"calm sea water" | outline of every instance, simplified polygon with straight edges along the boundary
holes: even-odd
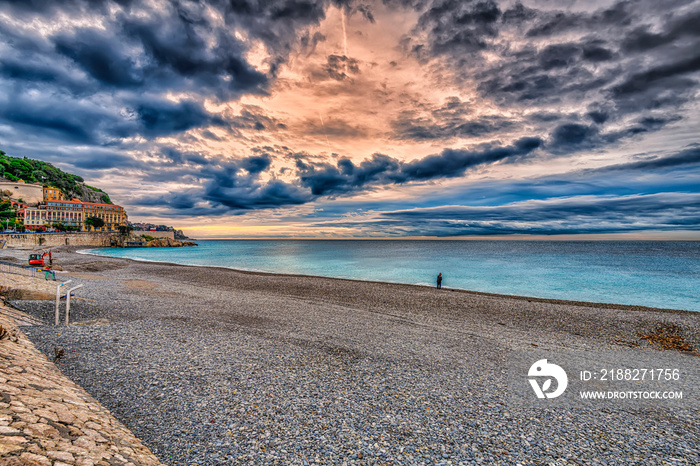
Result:
[[[443,287],[522,296],[649,306],[700,311],[700,242],[600,241],[428,241],[402,240],[201,240],[198,247],[188,248],[99,249],[89,251],[100,255],[192,265],[225,267],[242,270],[311,275],[434,286],[436,275],[441,272],[444,278]]]

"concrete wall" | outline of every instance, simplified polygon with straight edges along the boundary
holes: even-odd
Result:
[[[0,234],[0,248],[7,241],[6,245],[12,247],[26,248],[45,247],[53,247],[65,245],[105,247],[110,247],[110,238],[115,233],[105,232],[83,232],[79,233],[22,233]]]
[[[21,182],[0,181],[0,191],[8,191],[12,193],[10,197],[15,201],[21,198],[26,204],[34,205],[43,201],[43,187],[39,184],[28,184]]]
[[[174,239],[174,232],[170,231],[138,231],[134,230],[132,233],[133,236],[138,236],[145,235],[150,236],[154,238],[163,238]]]

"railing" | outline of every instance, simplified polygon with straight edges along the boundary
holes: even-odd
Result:
[[[35,267],[27,265],[23,265],[5,261],[0,261],[0,272],[22,275],[33,277],[37,277],[37,274],[42,272],[42,269]]]

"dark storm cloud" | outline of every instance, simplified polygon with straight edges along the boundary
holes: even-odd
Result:
[[[383,217],[402,219],[408,221],[433,220],[462,221],[534,222],[532,223],[555,221],[561,222],[571,221],[572,226],[579,223],[583,219],[602,223],[613,221],[619,224],[633,226],[642,218],[655,217],[667,226],[689,218],[693,219],[692,223],[700,228],[700,194],[661,193],[656,195],[612,197],[612,198],[590,196],[542,201],[529,201],[494,207],[443,207],[431,209],[418,209],[400,212],[386,212]]]
[[[557,147],[569,148],[573,146],[579,146],[589,141],[598,134],[595,127],[572,123],[566,123],[555,128],[552,134],[552,144]]]
[[[272,209],[286,206],[303,204],[312,200],[312,196],[306,191],[293,184],[273,179],[264,183],[259,180],[258,175],[269,168],[269,158],[256,156],[237,161],[210,163],[204,167],[193,167],[184,170],[174,169],[171,174],[183,180],[198,180],[203,181],[201,188],[184,190],[178,193],[176,197],[166,196],[142,196],[133,202],[137,205],[166,207],[169,211],[169,215],[178,216],[236,214],[241,214],[246,211],[261,209]]]
[[[700,70],[700,54],[696,53],[692,56],[672,62],[652,66],[641,72],[630,74],[621,82],[610,88],[610,97],[615,100],[619,107],[631,111],[681,105],[697,92],[698,81],[691,76]]]
[[[601,172],[614,171],[649,170],[670,168],[693,165],[700,165],[700,146],[693,146],[666,157],[660,157],[621,164],[616,164],[597,169],[594,171]]]
[[[513,128],[514,124],[510,119],[496,115],[489,115],[476,118],[467,118],[458,122],[443,122],[435,120],[426,120],[418,118],[401,118],[391,123],[395,135],[398,139],[419,141],[424,140],[442,140],[455,137],[468,138],[477,138]]]
[[[261,92],[267,84],[267,77],[251,68],[242,57],[246,50],[244,45],[229,33],[209,23],[203,13],[205,6],[186,2],[174,2],[163,8],[151,10],[144,8],[137,15],[128,9],[107,21],[99,28],[84,27],[68,28],[48,38],[54,45],[56,51],[69,59],[99,83],[109,86],[124,87],[138,86],[158,91],[164,86],[201,91],[205,90],[221,98],[239,95],[244,92]],[[105,14],[97,2],[74,2],[82,7],[74,14],[89,17],[92,12],[89,7],[96,8],[95,14]],[[102,16],[101,21],[107,20],[109,16]],[[72,6],[68,4],[64,7],[68,9]],[[35,11],[35,17],[41,11]]]
[[[216,207],[221,206],[233,211],[257,209],[266,209],[303,204],[310,201],[311,197],[308,192],[293,184],[273,179],[267,182],[261,182],[258,175],[269,169],[271,161],[268,154],[250,157],[237,161],[227,161],[218,166],[214,166],[203,170],[203,174],[210,179],[204,184],[200,198]]]
[[[114,41],[113,35],[94,29],[80,29],[73,35],[60,34],[54,38],[55,47],[58,52],[71,59],[97,81],[110,86],[122,87],[137,86],[143,82],[143,71],[137,68],[134,60],[125,53],[122,44]]]
[[[327,63],[326,71],[331,78],[338,81],[341,81],[347,78],[352,74],[357,74],[360,72],[359,67],[359,62],[353,58],[337,55],[329,55]]]
[[[25,36],[6,25],[0,31],[12,52],[0,58],[0,76],[18,85],[18,93],[27,92],[42,82],[48,94],[52,88],[105,105],[104,93],[109,93],[114,115],[127,115],[116,133],[95,136],[88,127],[83,135],[71,134],[71,122],[45,123],[64,128],[71,140],[102,141],[142,134],[152,135],[173,134],[216,122],[216,117],[195,108],[190,118],[173,108],[163,121],[154,121],[148,102],[136,102],[147,94],[149,101],[167,91],[189,93],[194,100],[205,98],[229,99],[252,93],[265,93],[295,43],[305,54],[326,38],[320,33],[311,34],[303,28],[321,21],[330,2],[305,0],[169,2],[152,9],[136,2],[85,1],[50,2],[34,0],[27,2],[4,2],[5,10],[31,18],[48,21],[58,10],[87,20],[78,27],[55,28],[56,32],[44,38]],[[672,9],[661,21],[650,14],[653,4],[642,1],[637,7],[623,1],[594,12],[546,11],[517,4],[508,6],[492,0],[473,1],[437,0],[430,2],[388,2],[420,11],[420,18],[408,46],[425,60],[443,57],[468,77],[476,79],[479,92],[503,107],[529,106],[548,114],[548,106],[574,100],[590,104],[613,100],[606,112],[590,112],[588,117],[601,127],[647,109],[682,105],[696,90],[697,59],[683,57],[683,50],[691,50],[699,35],[694,25],[700,11],[686,5],[683,15],[674,16]],[[414,140],[481,137],[510,129],[522,122],[516,117],[475,117],[465,114],[462,118],[434,113],[428,116],[403,115],[393,123],[396,138]],[[232,34],[234,30],[264,42],[273,53],[270,73],[264,74],[251,67],[244,58],[250,44]],[[325,75],[341,81],[359,72],[359,63],[351,57],[329,54]],[[334,5],[373,21],[372,4],[336,1]],[[660,60],[637,61],[620,52],[634,53],[658,51]],[[242,136],[233,129],[249,129],[246,114],[233,121],[225,117],[234,136]],[[257,117],[252,129],[262,131],[281,128],[276,124]],[[548,38],[546,43],[510,40],[505,47],[503,33],[516,37]],[[223,14],[224,24],[215,23],[207,13],[208,6]],[[481,56],[486,50],[502,57],[491,64]],[[100,18],[100,27],[85,26],[95,13]],[[135,112],[142,125],[132,125],[130,111]],[[573,32],[582,36],[578,40],[565,35]],[[114,13],[114,5],[121,5],[124,10]],[[201,134],[215,141],[211,131]]]
[[[496,37],[498,33],[497,23],[502,13],[497,3],[492,0],[473,2],[464,2],[457,0],[440,0],[434,2],[420,18],[418,24],[418,28],[427,31],[430,39],[428,44],[415,44],[412,50],[423,57],[427,50],[432,54],[452,53],[456,50],[468,54],[473,53],[486,49],[488,45],[486,38]]]
[[[105,6],[111,3],[127,6],[134,2],[134,0],[62,0],[59,2],[52,0],[4,0],[5,4],[12,6],[14,12],[21,14],[29,14],[34,15],[38,13],[45,14],[50,14],[60,11],[64,11],[77,13],[83,11],[96,9],[104,12]]]
[[[374,184],[389,184],[393,182],[390,178],[391,174],[397,174],[401,165],[398,160],[381,154],[375,154],[369,159],[365,159],[358,166],[348,159],[340,159],[336,166],[327,163],[315,164],[310,164],[297,161],[297,171],[301,185],[310,189],[311,193],[315,196],[342,194],[362,191],[366,186]]]
[[[569,67],[577,61],[580,55],[581,51],[580,47],[577,44],[567,43],[560,44],[548,45],[538,54],[538,59],[541,69],[546,71],[557,68]]]
[[[106,170],[118,168],[123,171],[136,168],[141,169],[146,169],[148,165],[138,159],[122,154],[116,153],[112,153],[108,155],[102,155],[94,154],[90,158],[74,160],[73,165],[78,168],[85,170]]]
[[[242,139],[246,137],[245,134],[250,134],[250,132],[273,132],[286,129],[286,125],[277,119],[267,115],[263,109],[257,106],[251,105],[243,105],[238,114],[230,114],[226,111],[222,116],[231,135]]]
[[[67,91],[76,97],[82,94],[87,90],[85,83],[78,77],[74,76],[68,71],[59,66],[40,60],[28,59],[24,57],[13,57],[5,56],[0,59],[0,79],[17,82],[32,83],[26,87],[34,87],[48,84],[56,89],[62,89]]]
[[[383,213],[383,217],[399,219],[409,221],[432,220],[457,221],[540,222],[580,220],[586,218],[593,222],[615,221],[625,223],[635,223],[642,217],[657,215],[667,218],[670,206],[674,211],[692,207],[692,216],[699,221],[696,225],[700,226],[700,194],[684,195],[677,193],[666,194],[662,193],[653,195],[612,197],[582,196],[571,198],[520,202],[509,205],[476,207],[444,207]],[[684,197],[688,203],[682,207],[677,203]]]
[[[201,213],[207,206],[217,213],[222,207],[232,211],[275,208],[308,203],[322,197],[352,194],[388,186],[419,181],[444,179],[462,175],[468,169],[494,163],[516,161],[528,156],[543,144],[538,138],[523,138],[508,146],[494,146],[473,150],[444,149],[441,153],[406,163],[383,154],[376,154],[358,164],[346,158],[340,158],[335,165],[318,160],[305,154],[288,154],[286,149],[268,147],[260,149],[256,155],[240,159],[229,159],[221,156],[204,158],[197,154],[170,147],[164,148],[160,154],[152,154],[157,161],[151,162],[149,181],[201,182],[202,189],[191,189],[185,194],[192,199],[193,209]],[[289,181],[281,181],[273,177],[267,181],[262,181],[260,175],[265,172],[271,173],[273,157],[281,157],[286,154],[288,158],[296,161],[296,177]],[[140,205],[150,205],[161,201],[167,206],[172,204],[161,196],[144,196],[136,202]],[[186,211],[177,214],[185,215]]]
[[[425,141],[430,140],[443,140],[457,137],[468,138],[477,138],[504,131],[513,128],[514,122],[509,118],[498,115],[492,115],[474,116],[471,107],[455,97],[446,100],[445,104],[441,107],[425,109],[421,112],[417,111],[403,111],[391,124],[393,138],[403,140]]]
[[[24,18],[27,24],[52,21],[59,12],[82,22],[78,26],[52,22],[52,32],[43,37],[34,30],[0,24],[0,39],[6,43],[6,51],[0,59],[0,79],[4,88],[13,90],[3,101],[0,119],[10,124],[45,129],[44,137],[68,143],[111,144],[139,134],[150,137],[174,135],[205,126],[220,126],[237,135],[236,129],[248,128],[249,123],[258,131],[283,128],[283,124],[246,109],[239,115],[226,116],[209,113],[198,103],[207,98],[234,99],[242,95],[265,93],[275,73],[275,68],[268,75],[256,70],[243,58],[251,45],[233,34],[238,31],[265,42],[278,55],[270,60],[282,63],[296,41],[298,28],[317,22],[324,17],[325,2],[282,0],[267,2],[229,2],[214,0],[202,3],[178,1],[146,6],[137,2],[121,1],[86,1],[48,2],[34,0],[25,2],[4,2],[0,8],[9,14]],[[216,8],[225,17],[225,24],[213,23],[208,7]],[[165,97],[168,93],[185,93],[191,97],[177,102]],[[210,130],[204,137],[215,136]],[[313,41],[323,40],[315,35]]]
[[[700,33],[697,24],[700,17],[700,5],[686,0],[675,1],[666,5],[663,18],[656,15],[656,3],[647,1],[633,2],[622,1],[591,12],[568,10],[557,11],[526,7],[518,3],[508,8],[500,3],[481,1],[462,2],[447,0],[435,0],[423,12],[416,28],[404,41],[407,51],[426,61],[441,59],[448,66],[459,70],[458,76],[466,82],[475,81],[479,92],[487,100],[494,101],[505,110],[516,108],[535,110],[534,114],[552,114],[551,109],[567,104],[588,106],[591,110],[585,116],[600,127],[590,129],[578,121],[547,126],[545,121],[529,119],[551,135],[560,152],[564,146],[599,147],[617,142],[624,132],[609,130],[615,136],[603,137],[607,126],[641,118],[649,110],[662,110],[680,116],[679,107],[690,101],[698,91]],[[429,139],[432,134],[440,134],[441,125],[429,125],[427,121],[404,119],[397,128],[410,139]],[[637,125],[638,131],[625,131],[626,137],[663,128]],[[510,122],[518,124],[517,117],[511,117]],[[533,40],[514,40],[524,36]]]
[[[605,123],[609,118],[609,114],[605,111],[599,110],[592,110],[587,113],[586,114],[587,117],[591,119],[594,123],[599,124]]]
[[[589,29],[597,27],[623,27],[629,25],[632,21],[634,16],[630,2],[625,1],[621,1],[609,8],[605,8],[597,11],[591,14],[579,13],[572,13],[560,11],[548,12],[539,12],[530,19],[535,19],[533,26],[525,33],[529,37],[535,37],[552,36],[565,33],[577,29]]]
[[[230,159],[222,157],[201,157],[197,154],[170,147],[161,152],[161,162],[154,162],[147,180],[158,182],[174,181],[201,184],[201,188],[184,189],[175,196],[143,195],[131,202],[135,205],[144,206],[159,206],[168,209],[168,214],[173,216],[216,215],[227,213],[239,214],[253,209],[269,209],[302,204],[311,201],[312,197],[309,192],[292,183],[287,183],[274,179],[264,182],[259,179],[261,173],[268,171],[272,161],[270,155],[265,153],[240,159]]]
[[[195,165],[202,166],[209,165],[214,162],[203,153],[191,151],[184,151],[174,147],[163,146],[161,150],[160,156],[167,161],[176,164],[181,165],[185,164],[190,165]]]
[[[204,199],[213,203],[222,205],[231,210],[267,209],[307,203],[312,199],[306,191],[300,189],[296,186],[279,181],[273,181],[263,185],[256,184],[237,186],[239,185],[223,186],[216,183],[206,187]]]
[[[263,2],[252,0],[229,1],[225,0],[211,0],[212,4],[225,15],[227,26],[232,29],[239,28],[248,31],[251,36],[263,41],[269,50],[273,50],[276,55],[271,60],[271,73],[274,75],[290,53],[300,31],[307,26],[318,24],[325,16],[325,10],[330,2],[322,0],[317,1],[309,0],[272,0]],[[355,2],[346,2],[351,4]]]
[[[525,50],[513,54],[512,59],[479,72],[477,78],[477,89],[483,96],[494,100],[504,107],[533,106],[546,108],[562,101],[576,98],[588,100],[587,94],[598,91],[614,81],[617,76],[612,70],[590,70],[588,63],[591,59],[590,52],[586,56],[586,49],[566,43],[551,46],[539,51]]]
[[[334,221],[333,225],[361,230],[366,234],[371,232],[385,234],[455,236],[462,235],[611,233],[648,230],[700,229],[700,146],[694,145],[670,155],[643,159],[622,164],[615,164],[593,169],[586,169],[522,180],[490,180],[471,183],[427,195],[419,201],[413,200],[396,201],[392,205],[365,203],[356,206],[364,210],[381,212],[350,221]],[[476,205],[462,205],[473,201]],[[317,225],[330,226],[331,222]],[[422,207],[442,205],[447,207]]]
[[[307,57],[311,55],[316,49],[318,43],[325,41],[326,37],[320,32],[316,32],[312,35],[308,32],[304,32],[301,36],[299,40],[300,44],[300,52]]]
[[[238,40],[221,31],[212,32],[212,26],[202,18],[193,18],[178,11],[177,19],[172,17],[167,21],[157,17],[145,18],[123,18],[120,23],[124,36],[132,38],[143,48],[151,66],[154,80],[173,78],[182,79],[184,88],[190,82],[194,83],[193,89],[202,88],[209,89],[221,99],[230,98],[245,92],[260,92],[267,82],[266,76],[252,68],[242,56],[246,48]]]
[[[211,125],[224,126],[225,124],[221,118],[213,116],[206,112],[199,103],[191,101],[185,101],[176,103],[171,101],[160,100],[158,101],[142,102],[135,108],[139,119],[142,125],[144,134],[148,136],[161,136],[176,133],[184,132],[192,128]]]
[[[379,214],[379,218],[317,225],[354,228],[386,234],[451,236],[456,235],[615,233],[644,230],[700,229],[700,195],[697,191],[697,177],[700,172],[700,149],[695,145],[669,155],[521,181],[492,181],[467,185],[458,193],[441,192],[439,203],[453,202],[460,203],[472,199],[497,205],[413,209]],[[203,181],[202,188],[185,190],[175,196],[148,196],[135,201],[138,205],[167,208],[171,216],[241,214],[247,211],[305,204],[329,196],[355,193],[403,182],[450,177],[472,164],[521,157],[541,145],[541,140],[523,139],[509,146],[471,152],[450,150],[408,163],[378,153],[358,164],[341,157],[334,166],[304,154],[289,154],[297,163],[297,179],[261,181],[260,175],[271,170],[272,157],[279,158],[288,148],[261,147],[256,155],[238,160],[204,157],[172,148],[167,152],[166,161],[151,173],[163,176],[162,180]],[[386,204],[374,205],[359,204],[365,208],[386,209]],[[417,204],[431,204],[431,198]],[[669,172],[674,181],[669,185]],[[670,189],[683,192],[666,192]]]
[[[0,95],[0,121],[10,125],[16,129],[26,131],[29,138],[37,134],[44,138],[54,138],[71,143],[88,144],[100,144],[113,135],[124,136],[136,129],[133,122],[121,118],[117,111],[99,106],[87,101],[76,100],[65,94],[43,94],[36,92],[26,94],[15,88],[10,87],[16,92],[9,92],[5,96]]]
[[[311,189],[311,193],[318,196],[350,193],[376,186],[457,177],[463,175],[468,169],[497,162],[522,160],[543,144],[539,138],[522,138],[510,146],[493,147],[476,150],[445,149],[440,153],[409,162],[405,162],[380,154],[376,154],[357,165],[348,159],[341,159],[335,166],[328,163],[306,163],[301,160],[297,161],[298,176],[302,185]]]
[[[264,154],[260,156],[252,156],[242,160],[241,167],[250,173],[254,175],[262,172],[266,170],[270,167],[271,163],[271,159],[268,154]]]
[[[4,79],[6,87],[14,89],[1,104],[0,121],[44,130],[43,137],[68,143],[115,144],[123,139],[140,135],[148,137],[175,136],[196,128],[203,128],[202,136],[214,140],[218,137],[207,128],[218,126],[233,136],[242,137],[241,130],[269,131],[286,128],[284,124],[267,116],[259,109],[246,105],[237,116],[228,111],[219,114],[206,111],[200,102],[205,98],[233,98],[243,94],[264,92],[271,77],[254,70],[243,58],[247,46],[226,29],[213,25],[205,13],[205,5],[185,2],[173,2],[153,10],[137,5],[110,16],[103,6],[111,3],[74,1],[59,5],[37,2],[31,11],[18,4],[5,4],[5,7],[38,19],[57,10],[89,18],[91,14],[100,14],[101,28],[86,26],[56,28],[57,32],[45,37],[0,25],[0,33],[11,47],[0,59],[0,80]],[[292,15],[301,25],[307,6],[295,15],[291,13],[299,3],[279,1],[262,6],[260,12],[270,11],[281,20]],[[192,97],[176,102],[164,93],[185,92]],[[232,9],[222,4],[222,11],[230,17]],[[312,13],[307,20],[312,21],[319,16]],[[263,14],[273,30],[269,15]],[[294,35],[286,35],[287,40],[295,40]]]
[[[570,198],[519,202],[506,205],[478,207],[454,206],[434,208],[421,208],[380,213],[378,217],[354,222],[332,222],[336,227],[361,228],[365,231],[375,231],[379,232],[398,231],[403,235],[417,235],[440,236],[535,234],[543,235],[568,234],[617,233],[650,230],[674,230],[681,226],[685,229],[700,230],[700,194],[659,193],[651,195],[627,196],[581,196]],[[322,223],[317,226],[330,226],[331,224]]]
[[[673,122],[680,120],[681,116],[673,115],[661,117],[648,115],[637,118],[621,129],[601,133],[599,125],[607,120],[607,113],[591,112],[586,115],[595,123],[590,125],[570,122],[561,124],[552,131],[547,147],[553,154],[564,154],[582,150],[603,147],[617,142],[625,138],[630,138],[640,134],[656,131]]]
[[[608,61],[614,58],[614,53],[610,49],[605,47],[605,41],[593,40],[583,45],[582,50],[582,59],[589,62],[603,62]]]
[[[402,166],[401,172],[394,178],[402,182],[413,180],[424,180],[441,177],[452,177],[461,176],[467,169],[477,166],[502,161],[513,161],[520,160],[531,153],[542,145],[543,141],[538,138],[527,137],[518,140],[511,146],[490,148],[482,151],[472,151],[447,149],[438,155],[431,155],[419,160],[406,163]]]
[[[47,89],[57,92],[63,92],[76,96],[81,96],[94,92],[97,86],[86,81],[81,72],[73,67],[68,67],[63,59],[55,53],[55,48],[52,42],[42,37],[27,31],[21,31],[0,23],[0,36],[5,42],[6,46],[0,59],[0,80],[6,80],[6,87],[13,86],[14,95],[28,90]]]
[[[642,25],[629,32],[623,41],[623,50],[630,52],[643,52],[672,43],[677,40],[687,36],[691,37],[700,35],[700,29],[697,27],[700,22],[700,12],[695,11],[689,14],[669,21],[664,30],[658,33],[651,31],[649,25]]]
[[[526,7],[521,3],[517,2],[508,9],[503,12],[502,19],[503,23],[521,24],[525,22],[533,19],[537,17],[537,10]]]
[[[441,191],[439,203],[462,202],[466,199],[480,200],[497,206],[461,206],[453,208],[409,210],[406,214],[388,215],[389,220],[412,230],[413,234],[476,234],[478,229],[483,234],[536,233],[541,234],[626,231],[638,229],[664,229],[676,224],[693,225],[696,217],[688,215],[688,207],[698,203],[697,178],[700,174],[700,147],[691,146],[674,154],[522,181],[492,181],[467,185],[453,194]],[[409,181],[446,178],[454,173],[443,171],[439,158],[455,156],[448,151],[407,164],[387,156],[376,154],[358,164],[342,157],[335,165],[307,161],[304,154],[295,154],[298,178],[285,182],[274,179],[268,182],[261,181],[260,174],[271,170],[271,157],[281,155],[269,147],[257,155],[238,160],[202,158],[197,154],[181,152],[171,148],[164,163],[151,176],[150,181],[203,181],[202,188],[183,191],[176,201],[163,196],[143,197],[136,202],[140,205],[158,205],[175,209],[175,201],[179,207],[171,215],[239,214],[245,211],[305,204],[329,196],[350,194]],[[481,160],[484,164],[497,155],[525,153],[540,142],[523,140],[510,146],[472,153],[467,159],[471,163]],[[459,172],[465,164],[465,152],[452,167]],[[387,205],[360,204],[365,208],[383,210]],[[373,222],[345,226],[379,226]],[[508,222],[533,223],[525,226],[508,225]],[[436,222],[444,223],[442,232],[435,229]],[[672,186],[666,177],[673,173]],[[472,222],[468,228],[458,222]],[[684,192],[668,193],[669,188]],[[600,225],[595,224],[596,217],[601,219]],[[423,203],[430,204],[434,200],[426,199]],[[671,198],[680,205],[672,206]]]

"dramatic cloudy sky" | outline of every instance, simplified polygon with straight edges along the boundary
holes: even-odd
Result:
[[[0,0],[0,148],[9,154],[45,160],[109,192],[115,202],[127,207],[131,220],[173,224],[195,237],[359,236],[598,235],[624,234],[635,237],[700,237],[700,1],[674,0],[625,1],[573,0],[472,1],[452,0],[176,0]]]

